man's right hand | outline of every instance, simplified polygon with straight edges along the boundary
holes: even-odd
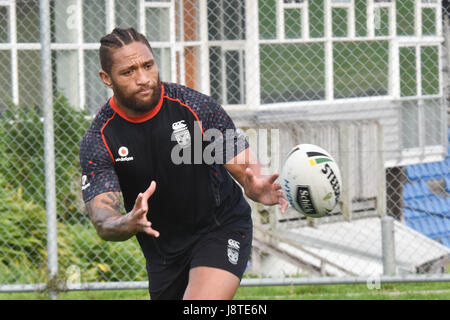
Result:
[[[143,232],[152,236],[159,237],[159,232],[151,228],[151,222],[147,220],[148,206],[148,200],[154,192],[156,188],[156,184],[153,180],[149,187],[144,193],[140,193],[137,198],[134,206],[132,210],[126,214],[121,214],[121,200],[119,192],[110,192],[99,194],[86,203],[89,216],[99,235],[103,239],[107,241],[123,241],[127,240],[139,232]]]
[[[151,228],[152,223],[147,219],[148,207],[148,200],[152,195],[155,191],[156,187],[156,182],[153,180],[147,190],[143,193],[139,193],[136,199],[135,204],[133,208],[127,215],[129,228],[131,233],[135,234],[139,232],[143,232],[147,234],[155,237],[159,237],[159,232]]]

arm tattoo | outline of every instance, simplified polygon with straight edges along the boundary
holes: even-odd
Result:
[[[128,239],[133,235],[127,230],[127,226],[125,222],[124,217],[120,212],[121,207],[121,200],[119,192],[110,192],[108,193],[101,194],[86,203],[89,216],[99,235],[99,236],[105,240],[114,241],[123,241]]]
[[[101,200],[101,202],[112,209],[113,211],[120,212],[121,208],[121,203],[120,194],[116,192],[117,193],[105,193],[106,197],[102,197]]]

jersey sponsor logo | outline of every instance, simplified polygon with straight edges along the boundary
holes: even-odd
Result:
[[[173,134],[178,144],[181,148],[186,148],[190,146],[191,144],[191,136],[186,124],[185,125],[185,120],[182,120],[175,122],[172,124]]]
[[[227,253],[228,259],[230,263],[236,265],[238,261],[239,257],[239,254],[240,244],[238,241],[231,239],[228,240]]]
[[[82,184],[82,190],[84,190],[90,186],[90,183],[87,183],[87,179],[88,179],[86,175],[83,175],[81,180]]]
[[[127,156],[129,152],[128,150],[129,149],[123,146],[119,148],[118,152],[120,156],[125,157]]]
[[[128,157],[129,151],[127,147],[123,146],[121,146],[118,150],[119,158],[115,159],[116,162],[125,162],[134,160],[134,157]]]

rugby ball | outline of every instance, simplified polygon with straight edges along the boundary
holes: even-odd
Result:
[[[338,203],[341,191],[342,182],[340,171],[333,157],[325,150],[313,144],[299,144],[290,151],[283,165],[280,177],[282,189],[291,206],[300,213],[308,217],[317,218],[325,216],[331,213]]]

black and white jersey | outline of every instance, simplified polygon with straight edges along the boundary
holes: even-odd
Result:
[[[240,135],[236,134],[236,129],[231,119],[220,105],[211,98],[185,86],[169,83],[162,83],[162,93],[158,104],[152,111],[137,118],[129,118],[116,104],[113,97],[101,108],[82,140],[80,148],[80,159],[82,170],[82,194],[85,202],[102,193],[114,191],[122,193],[126,212],[132,210],[138,193],[145,191],[153,180],[157,183],[156,190],[149,200],[148,220],[152,222],[152,227],[160,232],[160,238],[154,238],[142,233],[136,235],[147,259],[167,260],[179,255],[202,234],[220,226],[235,225],[247,228],[251,226],[250,208],[243,195],[241,189],[222,165],[248,147],[247,141]],[[204,155],[211,155],[215,161],[205,161]],[[207,136],[212,129],[212,138]]]

